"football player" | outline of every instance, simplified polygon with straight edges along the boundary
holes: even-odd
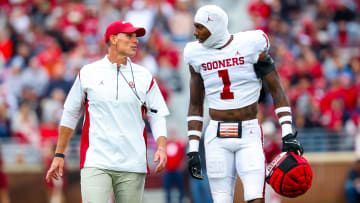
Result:
[[[232,34],[228,33],[228,16],[220,7],[213,5],[207,5],[198,9],[194,19],[194,34],[198,41],[188,42],[184,49],[184,61],[189,67],[191,76],[190,83],[190,101],[187,120],[189,141],[188,168],[192,177],[202,179],[200,159],[198,151],[199,141],[201,134],[203,118],[203,102],[206,95],[209,106],[209,114],[211,119],[205,133],[205,147],[207,171],[212,197],[215,203],[228,203],[233,202],[234,188],[237,172],[243,184],[245,201],[257,203],[264,202],[265,164],[262,133],[257,117],[260,92],[263,82],[272,96],[275,109],[282,129],[283,151],[291,151],[301,155],[303,150],[295,135],[292,126],[292,119],[290,105],[282,87],[274,62],[267,53],[270,47],[269,39],[263,31],[256,30]]]

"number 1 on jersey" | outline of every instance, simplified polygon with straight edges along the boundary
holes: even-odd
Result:
[[[228,71],[227,69],[223,70],[218,71],[218,74],[220,78],[221,76],[224,85],[223,90],[223,91],[220,95],[222,100],[223,99],[234,99],[234,93],[230,91],[230,88],[231,82],[229,78]]]

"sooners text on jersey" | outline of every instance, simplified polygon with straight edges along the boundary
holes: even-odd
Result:
[[[210,49],[206,48],[196,41],[188,43],[184,50],[184,61],[200,74],[204,82],[205,91],[210,108],[222,110],[242,108],[251,104],[257,101],[260,95],[261,85],[261,80],[256,77],[253,64],[257,62],[259,55],[263,52],[269,50],[269,42],[264,32],[260,30],[253,31],[241,32],[235,34],[232,42],[227,46],[222,49]]]
[[[213,61],[212,62],[202,63],[201,65],[204,71],[215,69],[220,69],[224,67],[230,67],[235,66],[242,65],[246,62],[244,62],[244,57],[235,57],[233,58],[229,58],[221,60]]]

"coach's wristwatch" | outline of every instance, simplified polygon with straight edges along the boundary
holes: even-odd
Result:
[[[55,155],[53,156],[58,157],[65,158],[65,155],[62,153],[55,153]]]

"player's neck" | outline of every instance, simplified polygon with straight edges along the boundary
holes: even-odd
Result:
[[[218,50],[222,49],[227,46],[231,43],[233,39],[233,35],[230,35],[230,38],[226,44],[221,47],[220,47],[216,49],[220,49]]]

